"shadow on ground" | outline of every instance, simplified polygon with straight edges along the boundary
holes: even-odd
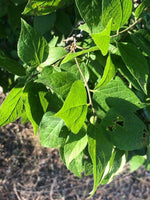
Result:
[[[66,169],[62,162],[56,149],[48,149],[41,147],[37,136],[33,138],[33,131],[30,124],[22,125],[19,120],[16,122],[8,125],[0,129],[0,200],[85,200],[89,195],[89,193],[92,189],[93,179],[91,176],[80,179],[76,177]],[[129,166],[127,165],[122,173],[115,178],[110,184],[99,187],[96,193],[90,200],[150,200],[150,172],[148,172],[142,167],[132,174],[129,173]],[[1,93],[1,101],[3,97]]]

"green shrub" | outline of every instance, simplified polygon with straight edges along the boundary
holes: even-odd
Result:
[[[93,174],[94,180],[94,185],[91,194],[92,196],[99,185],[109,183],[113,178],[124,166],[131,159],[131,172],[143,164],[148,170],[150,167],[149,141],[150,105],[150,79],[149,75],[150,61],[150,14],[149,10],[150,0],[144,0],[137,5],[130,0],[63,0],[51,0],[47,1],[41,0],[30,0],[26,5],[23,12],[21,23],[21,30],[17,46],[17,52],[19,59],[14,60],[0,51],[0,66],[4,69],[16,75],[17,83],[14,88],[10,91],[3,103],[0,110],[0,126],[3,126],[21,117],[23,123],[29,121],[32,123],[35,135],[39,131],[39,135],[42,146],[50,148],[58,148],[62,159],[66,166],[70,170],[79,177],[83,174],[88,175]],[[15,6],[19,6],[21,1],[12,1]],[[18,26],[19,20],[14,26]],[[11,17],[12,22],[10,24],[14,23]]]

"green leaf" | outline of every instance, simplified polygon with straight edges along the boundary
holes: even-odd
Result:
[[[45,108],[44,102],[47,100],[42,100],[46,94],[47,90],[46,89],[43,85],[44,84],[36,83],[32,82],[34,81],[30,81],[26,86],[23,92],[24,92],[24,96],[23,97],[26,113],[28,118],[32,124],[33,125],[34,133],[35,134],[37,133],[40,122],[45,111],[47,106]],[[41,94],[44,93],[43,95]],[[48,103],[47,104],[48,106]]]
[[[91,36],[93,39],[98,48],[99,48],[104,56],[108,53],[110,41],[110,36],[111,28],[112,20],[111,18],[107,25],[105,29],[101,32],[99,33],[95,33],[91,34]]]
[[[59,32],[65,34],[70,34],[70,33],[72,29],[72,24],[70,18],[70,16],[63,11],[59,11],[58,13],[57,11],[56,18],[55,26]]]
[[[139,48],[144,52],[149,56],[150,56],[150,42],[145,36],[150,33],[145,30],[140,30],[130,35],[131,37],[131,38],[137,47],[141,47]]]
[[[17,5],[10,2],[8,4],[8,9],[7,11],[8,15],[8,19],[11,27],[14,32],[16,32],[14,31],[18,28],[20,28],[20,21],[22,9],[22,6],[21,5]]]
[[[68,91],[69,92],[72,85],[77,79],[75,75],[71,73],[65,72],[60,72],[52,73],[48,70],[45,71],[48,73],[45,73],[45,72],[41,74],[41,75],[37,81],[38,82],[40,82],[44,84],[54,91],[57,94],[64,98],[68,95]]]
[[[114,98],[114,104],[118,104],[118,102],[119,101],[120,103],[120,99],[125,101],[126,102],[131,102],[130,109],[135,110],[142,107],[142,104],[139,98],[129,89],[119,77],[116,77],[115,79],[111,81],[106,85],[102,87],[101,87],[95,91],[93,97],[95,101],[99,104],[101,108],[98,109],[97,112],[98,115],[103,118],[106,114],[106,112],[110,109],[107,103],[108,99],[113,98]],[[117,98],[118,100],[117,102]]]
[[[48,102],[46,98],[47,93],[47,89],[44,87],[42,87],[44,86],[39,84],[39,86],[38,91],[39,89],[38,93],[41,104],[44,112],[46,112],[48,106]]]
[[[148,8],[149,4],[150,6],[150,1],[148,0],[143,0],[143,2],[136,8],[135,13],[135,17],[138,18],[142,15],[146,8]]]
[[[32,67],[37,67],[43,62],[47,59],[49,51],[48,45],[44,37],[43,37],[35,30],[22,19],[22,22],[21,31],[18,43],[18,55],[23,62]]]
[[[102,5],[102,0],[77,0],[75,1],[78,9],[81,16],[84,20],[88,26],[91,31],[91,33],[99,31],[97,32],[99,32],[101,28],[101,21]]]
[[[99,89],[97,88],[104,86],[109,82],[110,82],[113,77],[115,76],[116,70],[114,65],[111,59],[110,53],[109,56],[108,56],[106,64],[102,78],[98,84],[96,85],[95,89]]]
[[[132,0],[119,0],[121,1],[122,13],[122,19],[120,27],[121,26],[122,26],[127,23],[128,20],[132,12]]]
[[[79,157],[77,157],[74,159],[73,159],[68,168],[68,169],[74,173],[74,174],[80,178],[81,178],[81,173],[83,172],[84,168],[83,162],[84,154],[82,151],[78,156]]]
[[[49,53],[48,57],[45,62],[44,61],[41,65],[42,67],[49,66],[54,63],[60,59],[62,59],[67,53],[67,51],[62,47],[53,47],[49,49]]]
[[[133,107],[131,107],[130,103],[125,102],[120,100],[116,101],[115,98],[113,98],[109,100],[109,104],[111,107],[104,119],[102,120],[101,125],[103,128],[103,130],[112,144],[113,144],[118,148],[122,150],[129,151],[140,149],[144,146],[143,135],[146,128],[145,124],[134,114],[134,110]],[[117,101],[116,102],[116,103],[113,102]]]
[[[49,49],[56,46],[57,43],[59,38],[58,36],[54,36],[50,41],[48,44],[49,45]]]
[[[57,148],[61,146],[59,135],[62,128],[64,124],[63,120],[59,118],[54,117],[54,113],[50,112],[46,112],[43,117],[40,124],[40,130],[39,132],[40,142],[42,146],[50,148]]]
[[[132,0],[103,0],[102,7],[102,22],[104,27],[106,26],[110,19],[112,19],[112,26],[111,30],[115,31],[117,30],[127,22],[131,14],[132,10]]]
[[[50,30],[51,30],[51,29],[54,25],[56,19],[56,15],[57,14],[53,13],[52,14],[44,16],[36,16],[34,19],[34,27],[39,33],[43,34]]]
[[[5,99],[1,106],[0,111],[0,126],[3,126],[16,120],[20,117],[21,117],[23,110],[23,104],[22,100],[23,88],[24,84],[18,84],[13,88]]]
[[[87,24],[85,23],[83,24],[78,27],[79,29],[84,31],[90,34],[91,32]]]
[[[118,48],[122,58],[127,67],[131,74],[132,74],[133,78],[135,78],[139,84],[142,90],[146,93],[147,93],[146,84],[147,86],[147,81],[148,77],[149,69],[147,61],[141,52],[137,49],[135,45],[130,43],[118,43]]]
[[[82,82],[81,81],[78,81],[74,82],[68,95],[66,99],[62,108],[61,109],[55,116],[58,117],[62,118],[65,122],[68,128],[70,128],[73,133],[78,133],[81,128],[83,125],[86,118],[87,112],[87,96],[85,88]]]
[[[137,89],[139,91],[141,91],[141,86],[140,88],[139,84],[136,79],[134,79],[132,75],[124,63],[121,57],[122,56],[112,55],[112,60],[116,68],[117,69],[118,69],[123,76],[130,82],[128,83],[131,83],[133,87]]]
[[[53,94],[50,90],[49,93],[48,91],[45,97],[49,103],[47,110],[48,111],[55,112],[55,113],[59,111],[57,110],[60,110],[63,104],[62,99],[58,98],[58,97],[54,92]]]
[[[8,57],[1,51],[0,52],[0,67],[1,67],[9,71],[10,72],[19,76],[24,76],[26,75],[26,71],[24,67],[20,64],[14,60]]]
[[[114,31],[118,30],[120,27],[120,26],[122,19],[122,9],[120,0],[103,0],[102,3],[102,23],[105,28],[106,26],[110,20],[111,18],[112,20],[112,28],[110,28]]]
[[[93,167],[94,183],[93,189],[90,194],[91,194],[91,197],[95,192],[100,183],[106,167],[110,159],[113,148],[113,146],[108,140],[101,130],[101,127],[98,125],[92,126],[94,125],[90,125],[88,128],[88,134],[89,136],[88,141],[89,153],[91,157],[93,163]]]
[[[66,63],[74,58],[84,54],[89,53],[93,51],[97,51],[100,49],[96,46],[95,46],[93,47],[92,47],[88,49],[78,52],[74,53],[70,53],[65,57],[61,63],[62,64]]]
[[[77,66],[75,62],[75,60],[72,60],[68,62],[64,64],[63,64],[60,66],[62,70],[63,70],[70,73],[74,74],[77,78],[77,79],[82,80],[83,80],[83,79],[80,72],[79,71]],[[87,82],[89,81],[89,76],[90,76],[88,67],[86,63],[85,62],[81,62],[79,58],[78,60],[79,64],[82,71]]]
[[[135,156],[133,156],[129,162],[130,164],[130,171],[131,173],[136,170],[143,164],[144,164],[145,160],[146,160],[145,156],[141,156],[137,155]]]
[[[93,173],[93,164],[90,156],[88,150],[88,145],[87,147],[84,151],[85,156],[84,157],[84,175],[87,176],[94,174]]]
[[[121,171],[126,163],[127,159],[127,155],[126,155],[125,151],[120,150],[116,148],[115,148],[110,159],[106,168],[107,169],[108,167],[108,170],[105,170],[105,174],[104,172],[101,184],[106,184],[107,182],[107,184],[111,182],[116,175],[120,172],[121,172]]]
[[[23,125],[24,124],[28,122],[29,121],[27,117],[27,115],[25,109],[22,111],[21,121]]]
[[[69,167],[70,163],[79,156],[79,155],[85,148],[87,144],[88,140],[86,133],[86,132],[85,128],[82,128],[77,135],[70,133],[68,137],[67,141],[64,147],[64,155],[66,162],[66,166]]]
[[[56,1],[52,0],[47,0],[49,1],[41,0],[33,0],[31,1],[29,0],[28,3],[25,8],[23,14],[31,15],[35,15],[37,16],[42,15],[46,15],[51,13],[55,11],[59,8],[62,8],[69,5],[74,2],[72,0],[68,1],[69,0],[54,0]]]
[[[83,161],[84,157],[84,153],[82,152],[74,159],[73,159],[67,168],[71,171],[77,176],[80,178],[81,178],[81,173],[83,172],[84,168],[84,163]],[[65,165],[66,163],[66,161],[64,155],[64,147],[60,147],[59,150],[60,155],[62,160],[64,163]]]
[[[97,59],[95,60],[90,60],[87,64],[88,69],[90,77],[89,82],[91,81],[93,83],[94,81],[96,85],[98,82],[101,78],[103,74],[104,67],[102,67],[100,63],[99,63]]]

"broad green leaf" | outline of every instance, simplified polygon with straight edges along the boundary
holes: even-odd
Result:
[[[81,173],[83,172],[84,168],[83,157],[84,159],[84,154],[82,151],[75,159],[74,158],[70,164],[69,163],[68,169],[72,172],[77,176],[80,178],[81,178]]]
[[[84,54],[89,53],[93,51],[97,51],[100,49],[96,46],[95,46],[93,47],[92,47],[88,49],[78,52],[74,53],[70,53],[65,57],[61,63],[62,64],[66,63],[74,58]]]
[[[12,4],[14,3],[9,2],[8,5],[8,11],[7,9],[8,16],[8,20],[11,27],[14,32],[15,32],[17,28],[20,28],[20,21],[22,9],[22,5]]]
[[[43,111],[46,112],[48,106],[48,102],[46,98],[47,93],[47,89],[44,87],[42,87],[44,86],[39,84],[39,89],[38,93],[41,104],[43,108]]]
[[[25,108],[22,112],[21,119],[22,124],[24,124],[28,122],[29,121],[26,113]]]
[[[136,33],[140,33],[149,43],[150,41],[150,31],[145,29],[141,29]]]
[[[105,28],[111,18],[112,20],[112,28],[110,28],[114,31],[118,30],[120,27],[120,26],[122,19],[122,9],[120,0],[102,0],[102,23]]]
[[[75,0],[77,7],[81,16],[84,20],[88,26],[91,32],[91,33],[99,31],[97,32],[99,32],[101,28],[101,21],[102,5],[102,0]]]
[[[110,41],[110,37],[111,27],[112,21],[111,18],[107,25],[105,29],[101,32],[99,33],[95,33],[91,34],[91,36],[93,39],[98,48],[99,48],[104,56],[108,53]]]
[[[68,95],[68,91],[69,92],[72,85],[77,79],[75,75],[71,73],[67,72],[61,72],[51,73],[50,71],[46,70],[47,71],[47,75],[46,73],[42,73],[41,75],[37,81],[38,82],[40,82],[47,86],[51,89],[57,94],[64,98]]]
[[[23,98],[26,112],[28,118],[32,124],[33,125],[34,133],[35,134],[37,133],[39,125],[45,111],[47,106],[45,108],[44,102],[45,104],[46,100],[41,100],[43,99],[46,94],[47,90],[46,89],[43,85],[39,83],[35,83],[32,81],[30,81],[26,86],[24,90],[24,94]],[[43,92],[45,95],[42,95]],[[48,106],[48,103],[47,104]]]
[[[141,86],[140,88],[139,84],[136,79],[134,79],[132,75],[126,66],[121,57],[122,56],[112,55],[112,60],[116,68],[117,69],[118,69],[123,76],[130,82],[128,83],[131,83],[133,87],[137,89],[139,91],[141,91]]]
[[[64,155],[66,162],[66,166],[69,167],[70,163],[76,158],[78,157],[80,153],[84,150],[87,144],[88,140],[86,133],[86,132],[85,128],[82,128],[79,132],[79,133],[75,135],[76,134],[71,133],[69,134],[68,139],[64,147]]]
[[[63,103],[62,99],[58,98],[58,97],[54,92],[53,94],[50,90],[49,93],[48,91],[45,97],[49,103],[47,110],[48,111],[54,112],[54,113],[58,112],[61,108],[63,104]]]
[[[72,24],[70,18],[70,16],[63,11],[59,11],[58,13],[57,11],[56,18],[55,26],[60,33],[65,34],[67,35],[68,33],[69,35],[72,29]]]
[[[133,156],[129,162],[130,164],[130,171],[131,173],[136,170],[142,165],[143,165],[146,159],[146,157],[145,156],[135,155],[137,156]]]
[[[74,159],[73,159],[67,168],[77,176],[81,178],[81,173],[83,172],[84,168],[84,161],[83,163],[84,157],[84,153],[82,152]],[[64,151],[64,147],[60,147],[59,150],[59,151],[61,158],[65,165],[66,165],[66,163]]]
[[[90,194],[93,195],[95,192],[100,183],[106,167],[110,159],[113,148],[113,146],[108,140],[106,137],[105,133],[104,135],[103,133],[100,126],[98,125],[92,126],[94,125],[90,125],[88,128],[88,136],[89,134],[88,143],[89,153],[91,157],[93,163],[93,167],[94,183],[93,189]]]
[[[115,31],[117,30],[127,22],[131,14],[132,10],[132,0],[103,0],[102,7],[102,22],[105,27],[111,18],[112,20],[112,26],[111,30]]]
[[[86,38],[88,39],[85,38],[84,40],[80,41],[77,42],[78,47],[79,46],[82,46],[84,51],[85,50],[92,48],[90,47],[95,47],[93,39],[90,37]],[[79,26],[78,30],[80,28]]]
[[[48,44],[49,48],[49,49],[56,46],[57,43],[59,38],[58,36],[54,36],[50,41]]]
[[[25,76],[26,74],[25,68],[20,64],[14,60],[8,57],[1,51],[0,52],[0,67],[1,67],[9,71],[10,72],[19,76]]]
[[[126,163],[127,159],[127,155],[126,155],[125,151],[120,150],[116,148],[115,148],[113,152],[112,153],[111,157],[106,168],[107,169],[108,167],[108,170],[105,170],[105,174],[104,172],[101,184],[106,184],[110,183],[117,174],[120,173]]]
[[[98,109],[97,113],[100,117],[100,118],[105,116],[107,111],[109,110],[109,107],[107,103],[108,99],[113,98],[114,102],[114,104],[117,104],[121,101],[119,100],[123,100],[128,103],[130,103],[132,104],[127,106],[130,106],[130,109],[135,110],[142,107],[142,104],[139,98],[129,89],[119,77],[116,77],[115,79],[111,81],[106,85],[102,87],[101,87],[95,91],[93,97],[95,101],[99,104],[101,108]]]
[[[121,26],[122,26],[127,23],[128,20],[131,14],[132,10],[132,0],[120,0],[122,9],[122,19],[120,27]]]
[[[38,32],[42,34],[46,33],[46,32],[51,30],[51,29],[54,25],[56,19],[56,15],[55,13],[51,13],[53,14],[42,16],[36,16],[34,19],[34,27]]]
[[[61,109],[55,116],[58,117],[62,118],[65,122],[68,128],[70,128],[73,133],[78,133],[81,128],[83,125],[86,118],[87,112],[87,96],[85,88],[82,82],[81,81],[78,81],[74,82],[68,95],[66,99],[62,108]]]
[[[150,41],[146,40],[148,39],[144,37],[146,36],[144,35],[149,34],[146,30],[144,30],[140,31],[142,30],[138,31],[130,35],[131,37],[131,38],[137,47],[141,47],[139,48],[144,52],[149,56],[150,56]]]
[[[147,7],[148,9],[149,4],[150,6],[150,1],[148,0],[143,0],[143,1],[137,8],[135,12],[135,17],[138,18],[140,17],[145,10]]]
[[[79,29],[84,31],[90,34],[91,32],[87,24],[85,23],[83,24],[78,27]]]
[[[61,65],[61,69],[67,72],[74,74],[77,78],[78,79],[83,80],[83,79],[80,72],[79,71],[79,70],[75,62],[75,60],[70,60],[70,61]],[[83,74],[84,74],[84,76],[87,82],[89,81],[89,76],[90,76],[88,67],[86,63],[85,62],[81,62],[79,58],[78,60],[79,64]]]
[[[47,59],[49,51],[48,45],[47,42],[44,37],[43,37],[35,30],[22,19],[22,22],[21,31],[18,43],[18,55],[23,62],[32,67],[37,67],[43,62]]]
[[[144,145],[143,137],[144,131],[146,128],[145,124],[137,117],[134,113],[133,107],[128,103],[120,100],[120,103],[118,100],[115,104],[111,102],[116,101],[113,97],[110,102],[108,102],[111,108],[107,113],[105,117],[101,122],[101,126],[107,135],[107,136],[111,143],[121,150],[130,151],[138,149],[140,149],[145,146]]]
[[[49,1],[41,0],[31,0],[31,1],[29,0],[28,3],[25,8],[23,14],[31,15],[35,15],[37,16],[42,15],[46,15],[51,13],[55,11],[60,8],[62,8],[66,6],[68,6],[72,3],[74,2],[71,0],[70,1],[66,0],[47,0]]]
[[[49,53],[48,57],[45,62],[44,62],[40,65],[43,67],[48,66],[56,62],[57,61],[59,61],[59,59],[63,59],[63,58],[67,53],[67,51],[62,47],[53,47],[49,49]]]
[[[93,173],[93,165],[88,149],[88,145],[84,151],[85,156],[84,157],[84,175],[87,176],[94,174]]]
[[[21,117],[23,110],[23,104],[22,100],[23,88],[24,84],[18,84],[13,88],[5,99],[1,106],[0,111],[0,126],[3,126],[16,120],[20,117]]]
[[[60,147],[60,140],[59,135],[62,128],[64,124],[63,120],[59,118],[54,117],[54,113],[50,112],[46,112],[43,117],[40,124],[40,130],[39,132],[40,142],[42,146],[50,148],[56,148]]]
[[[97,58],[96,60],[92,60],[87,63],[87,66],[89,70],[90,76],[89,82],[91,81],[92,83],[95,82],[95,84],[98,84],[99,80],[101,79],[103,74],[104,68],[98,61]]]
[[[149,69],[147,61],[143,55],[140,51],[141,50],[137,49],[135,45],[130,43],[118,43],[118,48],[120,53],[123,60],[126,65],[126,66],[132,75],[134,79],[135,78],[139,84],[142,90],[146,93],[147,93],[146,84],[147,86],[147,81],[148,77]]]
[[[95,89],[99,88],[100,87],[105,86],[110,80],[111,82],[111,79],[115,76],[116,70],[114,65],[111,59],[110,53],[109,56],[108,56],[106,64],[102,78],[98,84],[96,85]]]

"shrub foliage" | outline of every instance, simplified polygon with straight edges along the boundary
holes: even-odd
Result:
[[[11,0],[11,6],[8,13],[9,17],[13,8],[21,8],[16,16],[20,18],[22,12],[21,27],[20,36],[18,37],[17,52],[19,60],[13,59],[5,54],[5,52],[0,51],[0,67],[16,75],[16,86],[11,90],[1,106],[0,111],[0,126],[3,126],[21,117],[24,124],[28,121],[32,123],[35,135],[39,131],[39,136],[42,146],[50,148],[58,148],[62,159],[66,166],[70,170],[80,178],[83,172],[86,175],[93,174],[94,180],[94,185],[91,194],[92,196],[99,185],[109,183],[113,178],[124,166],[126,162],[130,160],[131,168],[131,172],[142,164],[148,169],[150,169],[149,131],[150,115],[150,78],[149,74],[150,64],[150,1],[146,0],[135,2],[131,0],[42,0],[29,0],[28,2],[20,0]],[[10,16],[10,24],[13,29],[19,29],[19,25]],[[26,4],[23,13],[21,9]]]

